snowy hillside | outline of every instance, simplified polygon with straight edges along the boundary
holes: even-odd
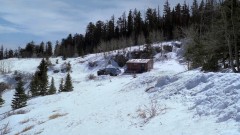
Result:
[[[63,93],[58,93],[50,96],[38,97],[28,100],[27,107],[18,110],[23,110],[21,114],[10,115],[11,107],[11,102],[14,90],[9,90],[3,93],[3,97],[5,104],[0,109],[0,128],[4,127],[8,123],[9,130],[8,135],[23,134],[35,135],[33,134],[50,135],[129,135],[240,135],[239,123],[240,121],[240,75],[231,73],[203,73],[197,70],[193,71],[186,71],[186,65],[180,64],[176,52],[180,51],[175,48],[174,52],[166,54],[168,59],[159,60],[160,53],[155,56],[154,69],[149,72],[141,74],[137,74],[136,78],[128,74],[122,74],[116,77],[108,76],[99,76],[90,81],[87,77],[91,74],[97,75],[97,71],[107,65],[108,60],[104,59],[104,54],[94,54],[88,55],[83,58],[72,58],[64,61],[59,58],[54,58],[50,59],[53,64],[58,59],[60,62],[53,67],[58,70],[64,62],[70,62],[72,66],[72,72],[71,74],[74,88],[73,92]],[[42,59],[8,59],[12,64],[12,71],[17,70],[32,73],[34,73],[41,60]],[[53,69],[48,71],[49,79],[54,76],[57,89],[61,79],[66,77],[66,73],[53,73]],[[87,63],[97,61],[98,67],[89,68]],[[0,82],[8,80],[9,75],[0,75]]]

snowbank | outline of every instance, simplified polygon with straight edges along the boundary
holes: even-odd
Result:
[[[189,110],[194,110],[195,114],[195,117],[207,116],[212,115],[216,117],[216,122],[224,122],[229,120],[233,120],[239,123],[240,119],[240,80],[240,75],[231,73],[203,73],[199,71],[191,71],[179,74],[173,76],[164,76],[159,79],[157,84],[155,85],[158,90],[160,96],[166,99],[181,99],[183,103],[187,104],[189,106]]]

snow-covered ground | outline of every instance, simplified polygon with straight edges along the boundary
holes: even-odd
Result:
[[[62,61],[60,58],[51,58],[52,63],[59,59],[59,63],[53,67],[59,69],[64,62],[70,61],[73,71],[71,74],[75,91],[66,93],[58,93],[54,95],[39,97],[28,100],[27,107],[18,110],[25,110],[25,114],[12,115],[1,120],[0,125],[2,127],[9,122],[10,131],[8,135],[21,134],[64,135],[77,135],[81,134],[86,135],[161,135],[240,135],[240,91],[240,75],[231,73],[204,73],[197,70],[193,71],[186,71],[186,65],[180,64],[175,52],[167,54],[168,59],[157,61],[154,64],[154,69],[149,72],[137,75],[134,79],[132,75],[124,74],[115,77],[107,76],[100,76],[93,80],[88,80],[88,75],[92,74],[96,75],[97,70],[105,66],[108,61],[104,59],[103,54],[92,54],[82,58],[73,58]],[[12,65],[12,69],[27,72],[34,73],[41,60],[42,59],[10,59]],[[3,97],[5,104],[0,109],[0,117],[3,118],[6,112],[11,111],[11,100],[15,90],[9,90],[3,93]],[[54,73],[51,69],[48,74],[50,79],[54,76],[57,89],[61,79],[66,77],[66,73]],[[98,66],[93,68],[88,68],[88,62],[98,61]],[[0,81],[4,81],[6,76],[0,76]],[[155,55],[156,59],[161,55]]]

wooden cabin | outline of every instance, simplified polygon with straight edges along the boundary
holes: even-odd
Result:
[[[153,69],[153,60],[151,59],[132,59],[128,61],[127,60],[126,66],[127,64],[127,68],[126,72],[129,73],[141,73],[149,71],[152,69]]]

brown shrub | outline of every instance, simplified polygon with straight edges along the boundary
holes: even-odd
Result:
[[[88,79],[91,80],[97,79],[95,78],[97,77],[93,74],[89,74],[91,75],[88,75]]]
[[[167,52],[172,52],[173,48],[172,46],[164,45],[163,47],[163,51],[164,50]]]
[[[0,82],[0,95],[4,90],[9,89],[10,89],[11,86],[9,84],[2,82]]]
[[[55,119],[59,117],[61,117],[67,115],[67,113],[64,114],[56,113],[54,114],[50,116],[49,115],[49,120]]]
[[[158,53],[162,52],[162,51],[161,47],[155,47],[155,51]]]
[[[151,101],[150,105],[149,106],[145,105],[142,107],[141,107],[137,110],[138,114],[138,117],[142,118],[143,120],[144,118],[144,122],[142,123],[146,123],[156,116],[160,114],[165,114],[166,112],[166,108],[167,110],[166,106],[162,107],[159,106],[157,102],[158,101]]]
[[[96,61],[92,61],[94,62],[90,62],[89,61],[88,66],[92,68],[94,67],[97,67],[98,65]]]
[[[116,61],[120,67],[126,66],[125,65],[128,60],[128,58],[123,55],[116,55],[114,59],[115,63]]]

